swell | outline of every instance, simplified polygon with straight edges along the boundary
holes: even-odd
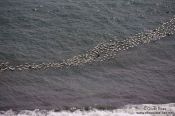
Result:
[[[116,57],[119,52],[124,51],[142,44],[147,44],[153,41],[156,41],[163,38],[167,36],[173,35],[175,31],[175,17],[173,17],[173,18],[163,24],[157,28],[150,30],[144,33],[139,33],[134,36],[129,37],[126,39],[119,41],[112,41],[100,43],[97,45],[92,49],[82,54],[75,56],[72,57],[68,59],[63,59],[62,62],[55,62],[45,63],[45,62],[37,64],[35,63],[26,63],[18,65],[13,65],[8,62],[2,62],[0,65],[0,72],[9,71],[16,71],[35,70],[45,70],[51,68],[55,68],[59,69],[61,68],[74,66],[78,66],[86,64],[90,64],[94,62],[101,62],[111,58]]]

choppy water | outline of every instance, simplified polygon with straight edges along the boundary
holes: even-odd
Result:
[[[175,103],[175,83],[175,44],[174,35],[170,35],[161,40],[146,44],[118,53],[115,59],[110,59],[103,62],[95,62],[90,64],[60,69],[56,69],[27,71],[9,71],[0,73],[0,110],[30,110],[39,109],[43,110],[62,109],[69,109],[72,107],[92,107],[106,109],[113,109],[121,107],[128,104],[154,104]],[[149,0],[145,1],[139,0],[87,0],[85,1],[79,0],[14,0],[0,0],[0,62],[10,62],[10,64],[39,63],[59,62],[63,60],[83,53],[95,47],[97,44],[111,40],[117,40],[121,41],[140,32],[144,32],[159,27],[162,23],[167,21],[175,15],[175,1],[171,0]]]

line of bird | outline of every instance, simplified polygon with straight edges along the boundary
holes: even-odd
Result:
[[[111,58],[116,57],[117,53],[121,51],[127,50],[127,49],[135,47],[141,44],[146,44],[152,42],[150,41],[155,41],[165,37],[168,36],[173,35],[175,32],[175,17],[164,23],[160,26],[159,27],[144,33],[139,33],[126,39],[120,41],[116,40],[111,40],[108,42],[99,43],[98,45],[97,45],[92,49],[82,54],[75,56],[72,57],[68,59],[62,60],[62,62],[38,63],[40,64],[32,63],[26,63],[19,65],[12,65],[8,62],[2,62],[0,65],[0,72],[9,71],[15,71],[34,70],[45,70],[49,68],[57,68],[57,69],[66,67],[75,66],[79,66],[85,64],[89,64],[95,62],[101,62]]]

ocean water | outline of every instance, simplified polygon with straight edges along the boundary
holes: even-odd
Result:
[[[108,116],[112,112],[118,112],[118,110],[129,104],[133,105],[138,104],[170,104],[175,102],[175,44],[174,35],[170,35],[165,37],[161,40],[138,46],[118,53],[116,57],[103,62],[95,62],[88,64],[59,69],[51,68],[47,70],[36,70],[10,71],[0,72],[0,107],[1,115],[15,115],[13,111],[24,113],[24,110],[29,110],[26,112],[34,112],[33,116],[37,112],[50,112],[57,109],[59,114],[65,110],[71,111],[72,108],[81,109],[85,109],[86,113],[92,113],[96,111]],[[0,0],[0,63],[4,62],[8,62],[13,65],[17,64],[34,63],[40,63],[59,62],[65,59],[84,53],[93,48],[98,44],[102,42],[107,42],[111,40],[123,40],[138,33],[143,32],[159,27],[162,23],[167,21],[175,15],[175,1],[173,0],[110,0],[23,0]],[[63,115],[77,115],[70,112],[70,114]],[[95,108],[96,110],[91,109]]]

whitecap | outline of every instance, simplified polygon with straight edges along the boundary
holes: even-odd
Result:
[[[104,110],[92,109],[88,111],[84,110],[80,110],[70,111],[65,110],[61,111],[47,110],[42,110],[36,109],[32,111],[33,110],[23,110],[19,112],[18,113],[12,110],[4,111],[0,111],[0,116],[174,116],[175,114],[175,103],[170,103],[168,104],[150,104],[132,105],[127,105],[120,109],[106,110]]]

